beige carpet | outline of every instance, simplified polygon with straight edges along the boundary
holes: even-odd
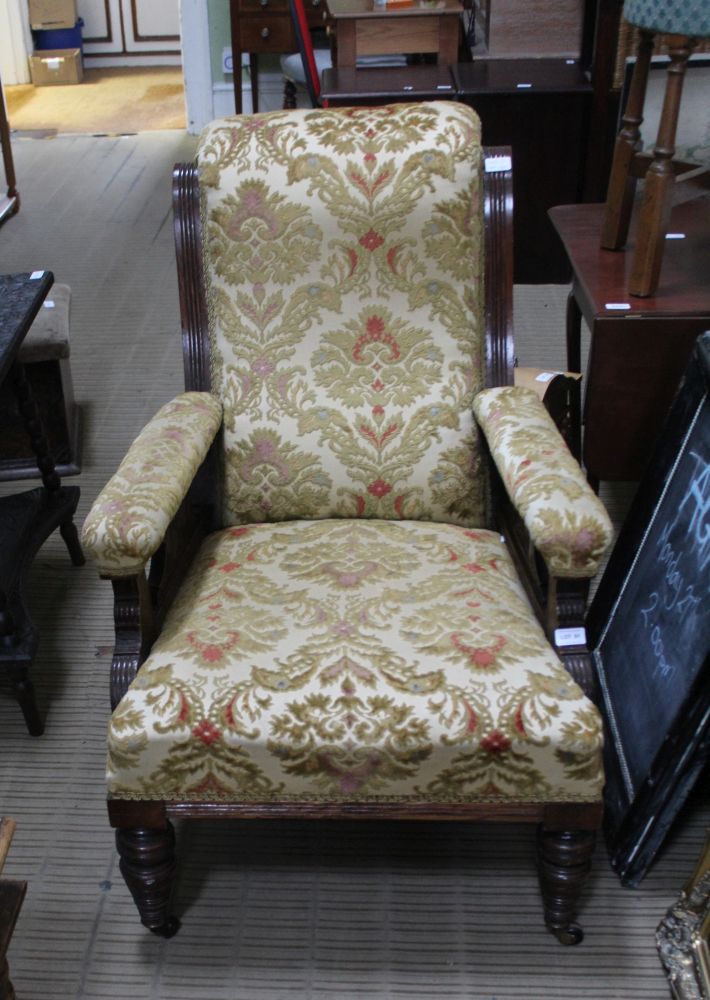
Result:
[[[21,131],[55,131],[59,133],[123,134],[143,131],[184,128],[186,123],[182,70],[178,67],[86,69],[82,83],[76,85],[36,87],[32,85],[9,86],[5,88],[9,120],[11,129]]]
[[[637,890],[622,889],[600,843],[581,916],[587,937],[578,948],[563,948],[543,927],[533,857],[532,828],[455,824],[277,823],[195,822],[178,828],[180,870],[175,903],[184,927],[172,941],[160,941],[142,928],[120,874],[105,811],[103,774],[112,627],[111,587],[98,579],[94,567],[72,568],[58,534],[47,542],[35,563],[28,601],[42,634],[33,673],[47,721],[44,737],[27,737],[19,711],[0,677],[0,814],[11,814],[19,823],[4,875],[29,880],[28,894],[10,950],[11,971],[20,1000],[462,1000],[669,1000],[669,989],[655,950],[654,930],[697,862],[710,818],[709,802],[695,799],[652,871]],[[170,209],[172,162],[190,157],[195,143],[180,132],[159,132],[119,138],[59,137],[51,141],[13,141],[23,209],[0,230],[0,272],[48,268],[72,288],[72,369],[76,394],[84,409],[85,432],[80,519],[146,418],[182,385],[180,337]],[[560,366],[564,341],[565,287],[516,288],[516,317],[520,363]]]

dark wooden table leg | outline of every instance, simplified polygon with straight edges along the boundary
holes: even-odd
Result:
[[[567,371],[581,373],[581,332],[582,314],[573,290],[568,294],[566,314],[566,333]],[[569,406],[570,422],[568,444],[572,453],[577,460],[581,462],[582,411],[581,402],[581,380],[575,380],[569,391]]]
[[[258,57],[256,53],[250,53],[249,57],[250,77],[252,101],[252,112],[257,113],[259,109],[258,88]]]

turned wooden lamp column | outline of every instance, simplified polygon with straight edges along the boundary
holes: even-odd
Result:
[[[684,77],[689,56],[697,39],[710,37],[710,0],[626,0],[623,11],[624,19],[640,29],[640,41],[627,104],[616,144],[608,189],[601,241],[602,248],[617,250],[623,247],[627,239],[637,177],[645,177],[644,188],[628,290],[632,296],[649,296],[654,294],[658,283],[676,176],[673,160],[679,110]],[[667,34],[670,62],[664,99],[655,148],[651,157],[640,155],[640,129],[654,38],[657,33]]]

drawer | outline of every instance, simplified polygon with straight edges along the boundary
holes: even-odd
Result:
[[[239,0],[238,7],[240,15],[255,15],[261,13],[267,14],[272,13],[290,17],[288,0]]]
[[[261,53],[271,52],[278,53],[297,51],[297,43],[293,27],[289,16],[271,16],[264,14],[240,18],[241,47],[245,51]]]

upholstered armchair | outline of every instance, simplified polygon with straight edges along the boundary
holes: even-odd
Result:
[[[545,921],[563,943],[581,939],[574,915],[602,812],[602,725],[593,701],[588,656],[578,635],[559,655],[553,642],[581,622],[586,586],[611,538],[609,521],[535,393],[512,387],[510,161],[481,149],[479,120],[470,109],[450,101],[373,108],[285,111],[216,120],[201,135],[195,164],[175,168],[174,205],[187,389],[152,418],[94,504],[83,529],[84,545],[114,589],[116,634],[108,744],[109,811],[126,880],[147,928],[168,937],[178,928],[168,904],[176,862],[171,819],[221,817],[424,819],[536,823]]]

